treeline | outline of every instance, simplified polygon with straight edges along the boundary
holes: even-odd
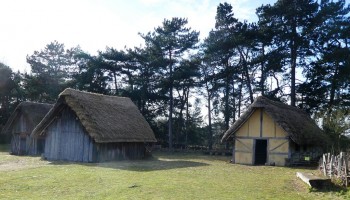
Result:
[[[321,119],[325,131],[332,135],[334,142],[334,148],[342,148],[346,145],[341,139],[349,128],[349,123],[350,91],[350,6],[343,0],[334,1],[326,0],[319,1],[311,0],[278,0],[274,5],[263,5],[256,9],[258,22],[241,21],[235,17],[230,4],[224,3],[218,5],[215,26],[204,41],[199,41],[199,33],[189,27],[187,19],[181,18],[165,19],[161,25],[148,33],[140,34],[145,43],[142,47],[128,48],[120,50],[109,47],[94,56],[77,47],[68,49],[61,43],[55,41],[26,58],[31,67],[31,73],[12,72],[11,68],[0,64],[0,86],[1,110],[0,123],[4,124],[14,107],[21,101],[54,102],[61,91],[67,87],[104,94],[130,97],[135,103],[151,125],[159,142],[166,146],[206,145],[210,148],[217,144],[224,131],[241,115],[245,107],[253,101],[254,97],[261,95],[304,109],[315,117]]]

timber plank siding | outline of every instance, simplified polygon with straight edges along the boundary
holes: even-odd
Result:
[[[45,146],[44,157],[49,160],[63,160],[77,162],[95,162],[126,159],[140,159],[145,157],[146,153],[145,145],[149,143],[153,143],[157,141],[151,128],[134,103],[128,98],[124,97],[110,96],[87,92],[78,91],[73,89],[67,88],[60,94],[58,99],[52,108],[35,128],[32,132],[32,137],[46,137]]]
[[[103,143],[96,143],[87,133],[78,118],[70,108],[66,106],[54,120],[45,132],[47,132],[44,157],[49,160],[61,160],[77,162],[99,162],[115,160],[141,159],[145,157],[145,145],[141,142],[125,142]]]
[[[10,150],[11,154],[20,155],[39,155],[44,152],[39,150],[37,147],[37,139],[30,137],[30,134],[34,127],[24,115],[20,113],[19,115],[11,127],[11,148]]]
[[[40,155],[44,151],[43,147],[44,143],[42,137],[35,138],[31,136],[31,133],[35,127],[44,117],[47,113],[52,107],[52,104],[47,104],[32,102],[22,102],[16,107],[14,111],[10,116],[2,130],[1,134],[6,134],[11,135],[10,152],[11,154],[20,155]]]
[[[44,156],[49,160],[64,160],[78,162],[92,162],[96,161],[93,156],[94,152],[94,143],[92,139],[86,132],[81,124],[73,112],[67,106],[47,129],[47,133],[45,147],[45,151]]]

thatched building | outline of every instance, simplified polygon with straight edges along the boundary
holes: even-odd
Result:
[[[265,97],[258,97],[247,109],[245,113],[226,131],[221,142],[230,141],[233,145],[233,156],[232,160],[234,163],[254,165],[269,164],[274,164],[280,166],[291,164],[296,164],[315,159],[322,153],[322,147],[327,143],[327,137],[323,132],[310,117],[307,113],[295,107],[287,105],[283,103],[270,100]]]
[[[139,159],[144,157],[146,152],[146,144],[156,142],[154,134],[149,125],[141,114],[136,106],[129,98],[104,95],[79,91],[68,88],[61,93],[55,105],[32,133],[32,137],[46,137],[44,156],[49,160],[63,160],[81,162],[96,162],[123,159]]]
[[[11,138],[10,153],[18,155],[39,155],[43,152],[45,143],[44,138],[40,137],[35,138],[29,137],[32,131],[35,127],[44,117],[52,107],[54,105],[48,104],[29,102],[21,102],[16,108],[9,118],[2,131],[2,134],[11,134]]]

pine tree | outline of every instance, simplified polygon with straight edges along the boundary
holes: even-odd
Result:
[[[189,28],[186,27],[187,23],[188,23],[187,19],[181,18],[173,18],[170,20],[165,19],[160,27],[155,28],[154,32],[150,32],[145,35],[141,34],[141,37],[145,40],[146,48],[152,49],[157,60],[161,61],[164,74],[164,85],[168,88],[169,98],[168,128],[169,142],[169,148],[172,149],[173,141],[173,114],[174,98],[173,94],[174,84],[174,72],[179,65],[180,61],[184,59],[184,55],[191,50],[195,48],[195,46],[198,42],[199,32],[193,31]]]

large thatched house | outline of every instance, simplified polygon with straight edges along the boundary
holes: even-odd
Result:
[[[281,166],[303,161],[303,159],[314,159],[322,153],[322,147],[326,142],[327,138],[321,130],[310,117],[307,113],[295,107],[290,106],[283,103],[270,100],[265,97],[258,97],[247,109],[245,113],[226,131],[221,142],[229,141],[233,143],[233,156],[232,160],[234,163],[254,165],[264,164],[266,163]]]
[[[54,106],[36,128],[32,132],[32,137],[46,137],[44,156],[49,160],[64,160],[82,162],[95,162],[122,159],[139,159],[144,157],[146,152],[146,144],[156,142],[154,134],[149,125],[139,111],[135,104],[128,98],[102,95],[93,93],[83,92],[71,89],[65,89],[59,96],[58,100]]]
[[[11,134],[11,142],[10,153],[18,155],[39,155],[43,153],[44,147],[44,138],[40,137],[33,139],[30,135],[32,131],[35,127],[44,117],[52,107],[54,105],[48,104],[29,102],[21,102],[16,108],[9,118],[2,131],[2,134]]]

